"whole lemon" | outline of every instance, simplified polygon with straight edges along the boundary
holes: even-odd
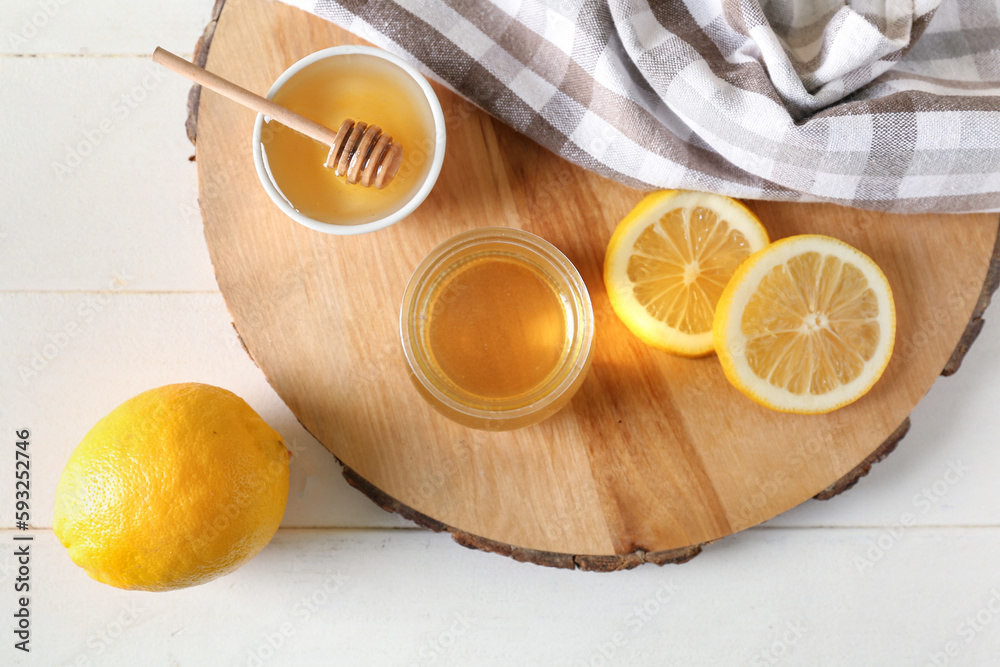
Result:
[[[62,474],[56,492],[54,531],[74,562],[96,580],[123,589],[162,591],[197,585],[231,572],[258,553],[272,538],[282,519],[287,499],[290,455],[280,435],[266,424],[246,402],[227,390],[202,383],[173,384],[144,392],[123,403],[96,424],[75,449]]]

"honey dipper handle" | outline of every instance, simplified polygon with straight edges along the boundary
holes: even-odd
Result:
[[[336,132],[252,92],[232,82],[193,64],[186,60],[158,46],[153,53],[153,61],[185,77],[238,103],[273,119],[286,126],[327,146],[332,146],[336,140]]]

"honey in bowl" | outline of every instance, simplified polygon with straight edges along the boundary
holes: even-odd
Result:
[[[272,120],[265,123],[261,132],[261,151],[270,178],[281,194],[296,211],[317,221],[338,225],[359,225],[384,218],[401,209],[417,194],[430,172],[436,147],[434,118],[425,93],[411,75],[389,60],[365,53],[352,53],[317,60],[294,74],[272,96],[274,102],[334,130],[347,118],[377,126],[403,148],[403,159],[397,175],[382,189],[349,184],[333,170],[324,166],[329,148]]]

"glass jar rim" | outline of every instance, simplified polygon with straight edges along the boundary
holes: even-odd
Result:
[[[469,418],[491,422],[515,421],[542,411],[557,401],[576,384],[580,374],[588,367],[594,335],[594,317],[589,292],[579,272],[569,259],[555,246],[539,236],[516,228],[500,227],[484,227],[456,234],[437,246],[420,262],[408,281],[400,308],[400,333],[404,354],[413,377],[423,390],[448,409]],[[479,408],[462,403],[441,389],[420,359],[422,346],[418,342],[415,324],[419,318],[420,297],[432,277],[456,255],[486,244],[505,244],[517,247],[540,259],[557,274],[572,294],[569,309],[574,319],[573,353],[566,355],[554,373],[561,378],[553,387],[544,382],[528,396],[538,396],[527,402],[520,400],[517,407],[504,408],[501,402],[493,409]]]

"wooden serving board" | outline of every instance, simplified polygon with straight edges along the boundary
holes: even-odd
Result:
[[[251,154],[252,112],[210,93],[193,91],[192,140],[196,132],[200,199],[207,241],[222,293],[248,352],[303,425],[345,465],[345,477],[383,506],[437,530],[449,530],[460,543],[547,565],[604,570],[690,559],[702,545],[766,520],[818,494],[830,496],[853,482],[905,434],[908,415],[943,369],[953,371],[981,323],[980,316],[996,283],[997,215],[889,215],[832,206],[749,202],[775,239],[798,233],[821,233],[843,239],[874,257],[890,280],[899,312],[896,351],[885,376],[867,396],[845,409],[823,416],[786,415],[760,408],[728,385],[715,358],[684,360],[648,348],[629,333],[612,312],[601,278],[603,252],[615,225],[643,195],[571,165],[436,85],[448,124],[447,153],[437,186],[416,214],[389,229],[357,237],[335,237],[313,232],[284,217],[266,196],[255,175]],[[578,266],[591,292],[598,327],[591,374],[569,407],[544,423],[511,433],[483,433],[455,425],[425,404],[411,384],[398,339],[398,312],[407,278],[426,253],[456,232],[487,225],[520,227],[552,241]],[[320,19],[270,0],[227,0],[199,46],[199,56],[212,71],[262,92],[289,64],[317,49],[361,40]]]

